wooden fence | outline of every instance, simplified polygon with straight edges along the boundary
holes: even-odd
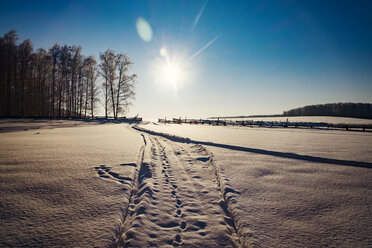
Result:
[[[165,118],[163,119],[159,118],[158,121],[160,123],[187,124],[201,124],[221,126],[234,125],[239,126],[262,127],[271,127],[294,128],[305,128],[332,129],[340,129],[358,131],[372,131],[372,124],[337,124],[321,122],[292,122],[284,121],[286,122],[270,121],[261,121],[245,120],[209,119],[199,119],[175,118],[169,119]]]

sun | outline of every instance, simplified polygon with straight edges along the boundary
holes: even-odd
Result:
[[[165,81],[172,83],[177,83],[181,78],[181,76],[182,72],[180,67],[176,64],[170,63],[165,63],[162,71],[162,75]]]
[[[170,91],[177,92],[182,89],[184,85],[190,81],[190,72],[191,68],[183,56],[176,52],[162,47],[159,51],[159,56],[154,60],[152,68],[154,77],[153,78],[158,87],[164,90]]]

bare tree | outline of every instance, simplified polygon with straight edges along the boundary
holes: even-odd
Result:
[[[52,59],[52,72],[51,85],[52,83],[51,90],[51,115],[54,119],[55,115],[55,102],[56,84],[57,70],[58,68],[59,58],[61,51],[60,45],[56,44],[50,49],[49,48],[49,53]]]
[[[17,47],[16,43],[18,39],[18,37],[15,30],[11,30],[2,37],[1,36],[2,60],[2,66],[3,70],[2,74],[3,96],[2,94],[3,100],[3,113],[8,116],[11,116],[13,112],[13,104],[14,99],[12,99],[13,94],[13,90],[14,84],[16,80],[15,74],[16,74],[17,61],[16,57],[17,51]]]
[[[18,87],[19,87],[18,91],[19,93],[17,97],[18,106],[18,110],[17,111],[19,115],[25,115],[26,102],[25,95],[26,84],[28,72],[30,71],[30,68],[32,60],[32,55],[33,47],[31,42],[29,38],[19,45],[19,51],[18,53],[20,58],[19,75],[20,73]]]
[[[49,92],[48,81],[51,69],[51,59],[49,55],[43,48],[37,50],[35,54],[33,63],[35,63],[34,70],[36,80],[34,87],[34,91],[32,103],[32,115],[37,116],[47,116],[49,111],[48,110],[49,105],[48,101],[49,97]]]
[[[97,63],[94,57],[90,56],[90,57],[86,58],[84,63],[85,65],[86,86],[85,110],[84,116],[86,117],[86,114],[88,106],[89,101],[91,117],[93,120],[94,116],[95,104],[98,100],[98,89],[96,83],[98,76]]]
[[[58,117],[60,118],[65,115],[64,114],[65,111],[63,109],[68,106],[67,105],[64,101],[65,101],[64,95],[65,95],[66,89],[68,89],[68,85],[69,61],[70,56],[68,47],[66,45],[61,48],[60,53],[60,65],[59,72],[60,76],[58,82]],[[67,94],[69,93],[67,90]]]
[[[71,46],[73,47],[69,47],[71,57],[70,58],[70,69],[71,67],[70,76],[70,84],[68,85],[69,91],[68,100],[69,98],[68,105],[68,116],[77,117],[78,115],[78,99],[79,101],[77,89],[78,90],[79,71],[81,70],[82,62],[81,47],[75,46]]]
[[[34,52],[32,42],[28,39],[19,44],[16,31],[12,30],[0,37],[0,116],[22,116],[65,117],[87,117],[88,112],[93,119],[96,105],[99,100],[97,82],[99,73],[103,77],[104,103],[106,118],[111,111],[115,119],[127,108],[134,96],[134,83],[135,75],[129,75],[128,71],[132,63],[124,53],[117,54],[109,49],[100,56],[99,71],[95,57],[84,57],[79,46],[55,45],[47,51],[41,48]]]
[[[117,119],[119,113],[124,113],[130,103],[130,99],[133,99],[135,94],[134,89],[134,85],[136,77],[136,74],[128,75],[128,71],[133,64],[127,55],[123,53],[117,55],[115,63],[118,74],[117,82],[116,87],[116,102],[115,119]]]
[[[115,104],[114,91],[115,69],[115,58],[116,56],[113,50],[108,49],[103,53],[101,53],[100,58],[101,62],[99,66],[100,66],[100,73],[104,79],[103,85],[104,91],[104,99],[105,117],[108,118],[109,108],[109,104],[110,100],[113,107],[113,115],[116,116],[115,113]]]

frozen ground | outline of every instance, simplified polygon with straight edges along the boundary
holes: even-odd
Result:
[[[58,124],[46,121],[25,123],[3,120],[0,124],[0,197],[0,246],[115,247],[331,247],[372,247],[371,233],[372,179],[372,133],[295,129],[205,126],[197,125],[170,125],[144,124],[134,128],[126,124],[101,124],[71,121],[62,121]]]
[[[203,126],[199,125],[160,125],[148,124],[141,127],[151,130],[189,138],[200,142],[190,142],[194,144],[202,144],[209,151],[213,153],[214,161],[223,172],[229,189],[226,194],[230,209],[230,215],[234,218],[237,232],[242,243],[249,246],[260,247],[371,247],[372,200],[370,196],[372,192],[372,134],[359,132],[306,130]],[[208,146],[207,141],[214,143]]]
[[[106,247],[113,241],[116,230],[121,222],[123,211],[127,206],[130,192],[130,180],[134,172],[142,140],[140,136],[127,128],[122,124],[88,125],[75,121],[53,121],[54,130],[50,125],[50,121],[23,121],[17,120],[18,125],[3,121],[2,126],[12,126],[12,132],[0,132],[0,217],[1,221],[0,230],[0,246],[51,247]],[[31,129],[41,126],[45,127],[40,129]],[[16,126],[23,127],[16,130]]]

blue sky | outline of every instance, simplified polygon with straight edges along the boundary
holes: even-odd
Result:
[[[35,48],[50,48],[54,43],[82,46],[84,54],[97,56],[108,48],[128,54],[134,63],[132,72],[138,74],[137,95],[128,115],[141,115],[147,118],[166,117],[203,117],[225,115],[273,114],[304,105],[333,102],[372,102],[372,1],[318,1],[314,0],[284,1],[190,1],[141,1],[19,1],[0,1],[0,35],[12,29],[17,29],[20,40],[31,38]],[[164,58],[158,53],[162,47],[166,50],[171,62],[178,65],[180,74],[176,82],[170,83],[159,72],[164,68]],[[141,16],[151,27],[153,35],[149,42],[142,40],[136,31],[136,22]]]

